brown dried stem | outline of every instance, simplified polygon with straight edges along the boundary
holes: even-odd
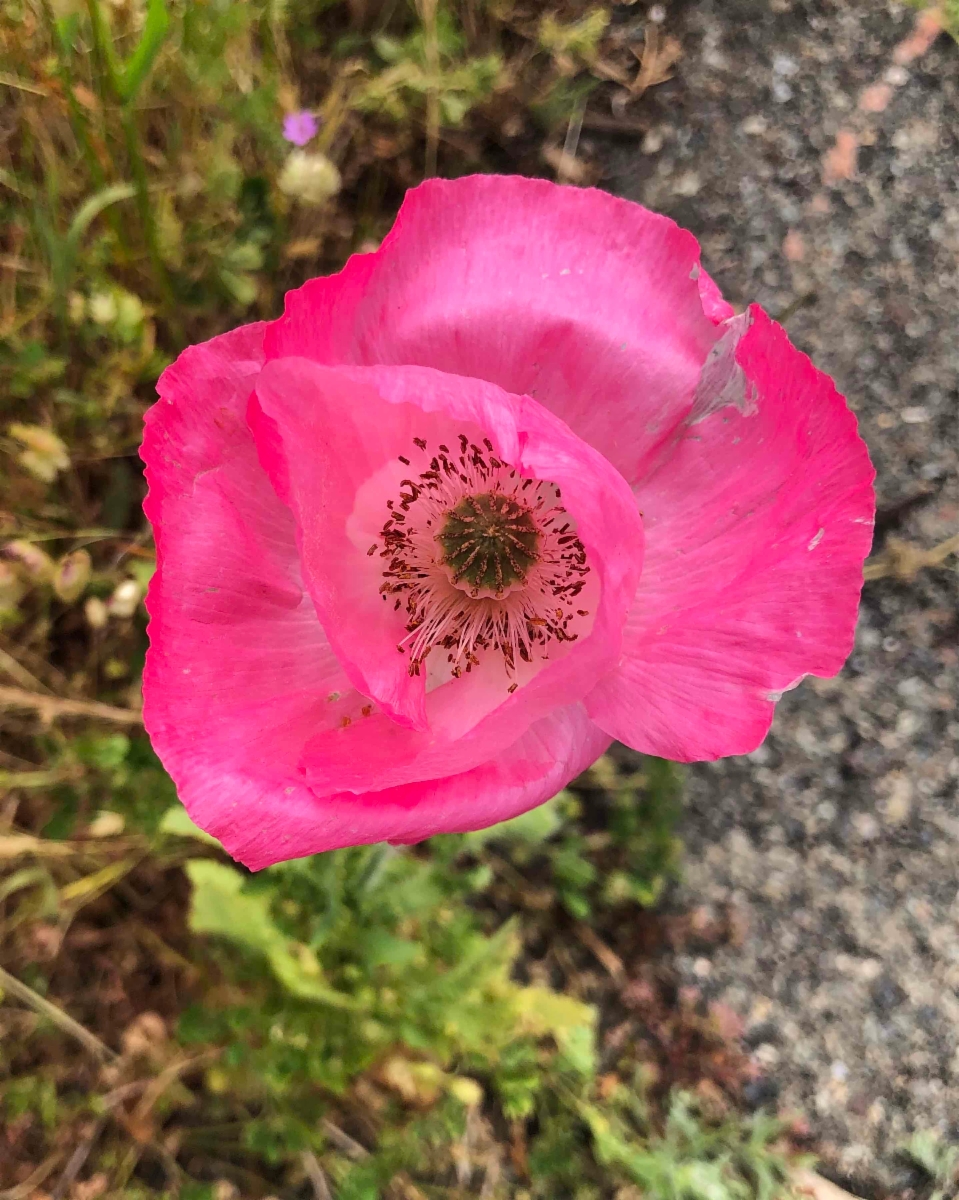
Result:
[[[58,718],[67,717],[83,717],[130,725],[142,725],[143,719],[139,711],[117,707],[94,701],[63,699],[11,687],[0,687],[0,709],[18,709],[35,711],[43,722],[48,725]]]
[[[111,1061],[119,1057],[104,1042],[60,1008],[42,996],[0,966],[0,990],[15,997],[78,1041],[92,1054],[99,1059]]]
[[[922,569],[941,565],[951,554],[959,553],[959,532],[928,550],[902,539],[890,535],[882,551],[867,561],[864,568],[864,579],[868,581],[889,577],[911,582]]]

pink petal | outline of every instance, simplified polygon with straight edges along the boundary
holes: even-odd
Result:
[[[251,770],[270,762],[278,796],[285,786],[301,785],[296,765],[305,742],[321,728],[341,721],[343,704],[328,701],[331,692],[350,693],[349,684],[329,646],[301,580],[292,514],[277,498],[259,463],[245,419],[247,400],[261,365],[262,326],[248,326],[184,352],[159,380],[160,401],[148,412],[142,453],[150,490],[144,508],[155,529],[158,565],[148,593],[150,647],[144,673],[144,719],[155,748],[189,804],[196,771]],[[194,818],[205,826],[207,813],[195,810]]]
[[[870,548],[874,509],[873,470],[853,416],[831,381],[790,344],[783,330],[756,307],[750,309],[751,326],[740,341],[735,318],[728,323],[736,368],[741,369],[739,407],[732,407],[734,371],[719,367],[712,380],[727,404],[701,394],[698,419],[684,425],[669,456],[636,489],[647,537],[643,575],[628,623],[623,663],[586,698],[589,715],[611,735],[641,751],[679,760],[710,759],[754,750],[768,732],[776,698],[807,674],[831,676],[840,669],[852,646],[864,557]]]
[[[609,459],[631,482],[639,477],[643,460],[686,414],[703,363],[717,336],[713,322],[731,311],[700,267],[697,241],[669,219],[602,192],[516,177],[476,176],[451,181],[431,180],[408,193],[391,234],[375,254],[352,258],[340,275],[312,280],[287,296],[286,313],[267,334],[267,357],[303,355],[325,364],[419,364],[496,383],[510,393],[531,395]]]
[[[510,396],[482,380],[455,378],[423,367],[345,368],[331,370],[297,358],[275,360],[265,367],[256,385],[257,404],[250,415],[264,465],[281,495],[292,506],[303,565],[318,614],[350,679],[382,712],[371,711],[363,721],[316,731],[301,757],[304,781],[319,795],[346,790],[365,791],[461,773],[513,744],[520,732],[554,709],[579,699],[617,661],[622,628],[641,569],[642,531],[634,498],[622,478],[557,419],[529,399]],[[378,557],[367,555],[386,515],[385,497],[397,494],[399,481],[410,469],[399,462],[399,455],[409,454],[414,437],[453,444],[464,430],[470,438],[490,437],[501,458],[526,475],[550,480],[560,486],[601,586],[592,634],[553,653],[548,664],[514,693],[491,655],[488,665],[426,694],[423,676],[409,677],[406,658],[396,651],[405,629],[403,615],[382,602],[382,564]],[[373,484],[374,513],[368,516],[357,501]],[[395,477],[395,489],[378,492],[379,481]]]
[[[319,122],[313,114],[306,110],[288,113],[284,118],[283,125],[283,138],[299,147],[306,145],[317,133],[319,129]]]
[[[380,590],[382,563],[366,553],[378,533],[375,525],[367,530],[365,547],[352,538],[348,525],[360,486],[392,461],[401,472],[398,456],[411,448],[418,431],[415,408],[387,405],[374,390],[302,359],[291,358],[270,362],[259,377],[249,416],[262,464],[282,500],[292,508],[301,561],[319,618],[353,685],[377,702],[392,719],[412,729],[426,728],[424,679],[408,675],[407,660],[397,649],[405,634],[403,616],[384,603]],[[379,526],[386,519],[385,496]]]
[[[516,816],[549,799],[605,751],[611,739],[588,720],[580,704],[556,710],[536,723],[496,758],[466,772],[425,782],[361,794],[345,793],[314,799],[304,787],[279,790],[272,778],[231,771],[201,758],[196,764],[184,799],[191,810],[204,812],[207,826],[233,855],[255,871],[282,860],[347,846],[381,841],[416,842],[439,833],[471,831]]]
[[[705,314],[714,324],[719,324],[734,315],[735,310],[722,296],[721,291],[711,277],[702,269],[698,277],[698,287]]]

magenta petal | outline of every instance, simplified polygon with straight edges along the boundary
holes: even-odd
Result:
[[[424,681],[408,675],[406,659],[396,650],[404,635],[404,620],[381,602],[381,565],[350,539],[348,525],[359,487],[412,443],[414,412],[385,404],[375,391],[307,361],[293,358],[268,363],[258,380],[249,415],[262,463],[281,499],[293,509],[302,564],[321,623],[354,686],[376,701],[392,719],[414,730],[426,727]]]
[[[723,297],[720,290],[714,281],[704,270],[700,270],[697,282],[701,300],[705,314],[714,324],[718,324],[733,316],[735,310]]]
[[[864,557],[870,549],[874,511],[873,470],[853,416],[834,386],[760,309],[753,307],[744,337],[730,322],[733,352],[741,377],[719,364],[712,383],[724,406],[700,395],[700,418],[685,424],[672,450],[636,488],[647,536],[644,572],[627,625],[623,661],[586,699],[589,713],[608,733],[640,751],[680,760],[710,759],[754,750],[768,731],[776,699],[808,673],[826,677],[838,672],[852,646]]]
[[[713,321],[732,312],[700,268],[696,238],[665,217],[602,192],[516,177],[474,176],[453,181],[431,180],[408,193],[391,233],[376,254],[353,258],[339,275],[312,280],[287,296],[285,316],[272,326],[267,341],[268,358],[302,355],[327,364],[419,364],[496,383],[510,393],[529,395],[565,421],[577,435],[601,451],[632,483],[649,453],[686,414],[704,360],[717,337]]]
[[[341,705],[329,703],[330,693],[349,693],[349,683],[330,649],[301,579],[292,514],[277,498],[259,464],[245,418],[246,401],[261,367],[262,326],[248,326],[186,351],[158,382],[159,400],[147,415],[142,453],[150,490],[144,508],[154,526],[158,563],[147,596],[150,644],[143,677],[145,723],[155,748],[196,821],[208,829],[215,818],[199,798],[197,777],[260,772],[268,762],[273,803],[282,806],[287,789],[302,786],[296,767],[305,742],[320,729],[341,719]]]
[[[588,720],[581,704],[558,709],[532,726],[494,759],[465,772],[429,781],[360,794],[344,793],[314,799],[305,788],[290,788],[279,803],[270,784],[254,776],[224,773],[213,764],[199,762],[191,784],[195,790],[193,807],[207,813],[207,825],[234,855],[254,871],[285,859],[353,845],[384,841],[413,843],[439,833],[471,831],[516,816],[549,799],[605,751],[611,739]]]
[[[305,110],[288,113],[284,118],[283,125],[283,138],[299,147],[306,145],[318,133],[319,123],[313,114]]]
[[[417,437],[455,444],[462,429],[474,439],[491,436],[507,461],[519,456],[519,434],[512,400],[497,388],[476,380],[460,380],[429,371],[403,368],[369,373],[329,370],[299,357],[268,362],[258,380],[250,418],[262,463],[282,499],[294,512],[303,567],[321,621],[353,684],[377,703],[390,718],[413,730],[427,728],[424,678],[409,676],[407,657],[397,651],[406,634],[406,617],[385,603],[381,591],[383,562],[368,554],[388,515],[385,501],[401,492],[401,480],[411,471],[399,458],[412,452]],[[385,485],[374,491],[372,512],[362,506],[360,489],[379,478]]]
[[[330,369],[293,357],[268,363],[257,382],[257,404],[250,413],[263,464],[295,517],[303,566],[319,616],[351,682],[380,707],[358,722],[318,731],[304,751],[301,770],[316,794],[389,787],[465,771],[513,743],[521,731],[556,708],[579,699],[618,658],[622,626],[639,578],[643,535],[635,502],[624,481],[602,458],[535,402],[505,394],[495,385],[416,367]],[[414,437],[453,444],[464,429],[473,438],[490,437],[501,457],[528,476],[559,484],[599,580],[599,603],[590,636],[559,651],[538,676],[511,694],[493,662],[426,695],[423,676],[411,677],[397,646],[404,635],[404,616],[383,603],[380,591],[383,563],[367,552],[385,517],[385,490],[371,516],[364,511],[362,498],[379,479],[399,480],[410,471],[397,457],[411,452]]]

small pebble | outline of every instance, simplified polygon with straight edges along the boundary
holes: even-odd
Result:
[[[883,781],[887,795],[882,805],[882,813],[887,822],[894,825],[901,825],[908,819],[912,810],[913,784],[910,778],[904,772],[893,772]]]

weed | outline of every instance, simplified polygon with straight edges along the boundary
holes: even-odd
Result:
[[[900,1156],[917,1167],[928,1178],[932,1185],[928,1200],[950,1200],[956,1195],[959,1188],[959,1146],[946,1141],[933,1131],[921,1130],[914,1133],[899,1149]]]

